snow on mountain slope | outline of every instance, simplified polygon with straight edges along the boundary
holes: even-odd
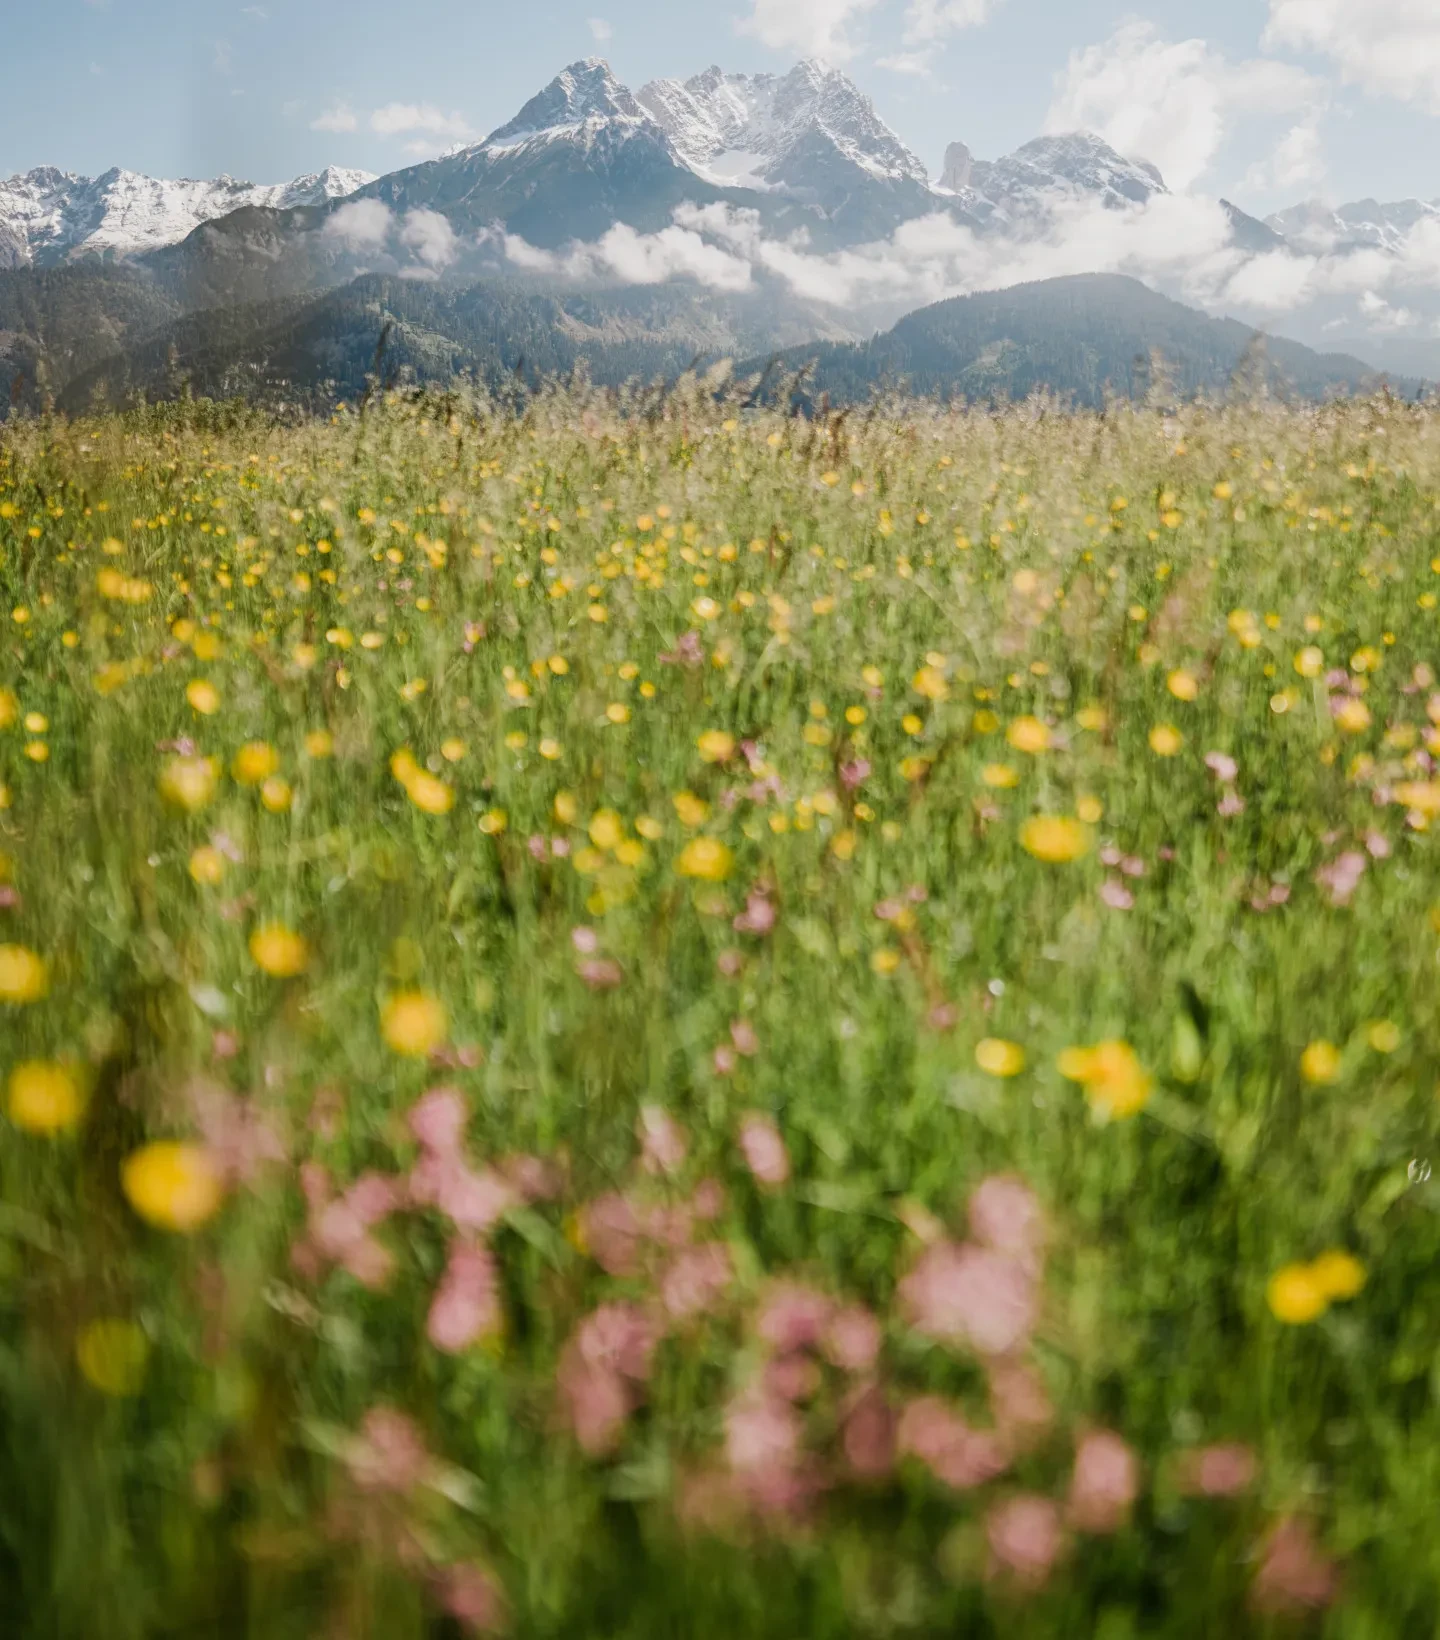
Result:
[[[599,59],[587,59],[571,65],[526,104],[512,120],[492,132],[479,147],[493,155],[529,144],[565,138],[587,144],[601,131],[628,132],[654,137],[664,136],[629,89],[616,80],[607,63]]]
[[[970,187],[1005,210],[1023,210],[1042,205],[1054,194],[1088,195],[1116,208],[1145,203],[1154,196],[1168,192],[1160,172],[1152,165],[1127,159],[1093,133],[1077,132],[1039,137],[999,161],[973,161],[968,178]]]
[[[280,184],[257,185],[223,176],[210,181],[157,179],[117,168],[92,179],[46,167],[0,181],[0,267],[51,265],[85,254],[108,254],[123,258],[181,241],[200,224],[246,206],[285,208],[312,205],[347,196],[374,179],[370,173],[333,167]]]
[[[1416,199],[1387,203],[1369,199],[1334,208],[1316,199],[1282,210],[1267,218],[1266,223],[1298,250],[1321,254],[1352,247],[1372,247],[1399,254],[1414,231],[1424,223],[1434,223],[1440,229],[1440,200],[1427,202]]]
[[[719,184],[766,188],[805,187],[817,148],[821,146],[875,180],[927,184],[926,167],[879,117],[872,102],[843,73],[807,59],[786,75],[726,75],[716,66],[686,81],[656,80],[642,88],[636,99],[666,132],[678,153],[695,172]]]

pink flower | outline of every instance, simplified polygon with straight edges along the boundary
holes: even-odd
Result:
[[[1333,1601],[1339,1591],[1339,1576],[1335,1564],[1317,1548],[1308,1527],[1297,1519],[1287,1518],[1279,1524],[1269,1539],[1253,1589],[1255,1603],[1264,1609],[1323,1608]]]
[[[1009,1457],[1001,1440],[994,1433],[973,1430],[959,1413],[938,1397],[929,1396],[910,1401],[900,1416],[897,1440],[900,1452],[917,1457],[945,1484],[957,1490],[969,1490],[996,1477],[1008,1467]]]
[[[737,1053],[747,1057],[752,1057],[758,1053],[760,1048],[759,1038],[749,1020],[741,1018],[731,1022],[730,1029],[731,1040]]]
[[[661,1302],[672,1319],[685,1320],[710,1310],[734,1279],[729,1249],[723,1243],[705,1243],[679,1252],[661,1278],[660,1287]]]
[[[517,1204],[518,1196],[512,1185],[491,1168],[474,1173],[459,1155],[428,1152],[412,1168],[408,1186],[411,1203],[421,1206],[433,1206],[450,1218],[458,1228],[482,1232],[489,1229]]]
[[[1367,855],[1353,850],[1342,853],[1338,858],[1315,871],[1315,881],[1328,890],[1331,903],[1338,907],[1346,906],[1354,894],[1367,868]]]
[[[710,1222],[719,1217],[725,1206],[725,1196],[724,1187],[715,1178],[707,1178],[700,1181],[696,1187],[691,1200],[691,1210],[695,1219],[704,1222]]]
[[[766,1394],[794,1404],[811,1399],[821,1388],[822,1376],[818,1364],[806,1354],[788,1354],[774,1357],[767,1361],[762,1372],[760,1382]]]
[[[686,1136],[675,1119],[657,1105],[644,1105],[640,1111],[637,1126],[641,1147],[641,1162],[645,1172],[671,1174],[678,1171],[685,1161],[687,1150]]]
[[[609,1275],[622,1276],[634,1274],[638,1266],[644,1231],[631,1203],[623,1196],[612,1193],[598,1198],[580,1210],[580,1224],[585,1243],[593,1257]]]
[[[308,1163],[301,1171],[301,1182],[311,1209],[307,1239],[296,1247],[294,1256],[301,1271],[318,1277],[324,1261],[341,1264],[360,1283],[373,1289],[383,1285],[393,1269],[393,1255],[369,1233],[402,1203],[397,1180],[371,1172],[360,1175],[343,1197],[331,1201],[329,1180],[323,1168]]]
[[[967,1344],[983,1355],[1006,1355],[1025,1343],[1036,1319],[1036,1299],[1031,1275],[1016,1260],[976,1245],[941,1241],[927,1248],[910,1274],[901,1281],[898,1293],[915,1329],[946,1343]]]
[[[584,960],[577,964],[576,972],[589,989],[596,991],[615,989],[623,982],[623,970],[613,958],[595,957]]]
[[[1204,761],[1206,766],[1218,780],[1225,784],[1233,783],[1238,774],[1238,766],[1233,758],[1219,751],[1213,751],[1206,754]]]
[[[1384,859],[1389,857],[1392,851],[1392,846],[1388,838],[1379,831],[1372,830],[1367,832],[1365,840],[1368,853],[1375,859]]]
[[[413,1490],[424,1478],[432,1463],[417,1426],[405,1415],[386,1407],[374,1407],[364,1415],[359,1435],[350,1442],[346,1461],[356,1485],[363,1491],[403,1493]]]
[[[1132,1450],[1121,1437],[1109,1431],[1095,1431],[1085,1435],[1078,1446],[1069,1497],[1068,1513],[1072,1524],[1082,1531],[1093,1533],[1109,1533],[1117,1530],[1125,1523],[1138,1492],[1139,1476],[1137,1460]]]
[[[826,1328],[822,1344],[825,1355],[836,1366],[844,1370],[858,1373],[871,1371],[878,1357],[882,1336],[880,1324],[873,1314],[862,1305],[851,1305],[835,1312]]]
[[[494,1259],[488,1249],[458,1241],[452,1248],[448,1265],[431,1305],[427,1320],[427,1336],[435,1347],[447,1353],[460,1354],[481,1338],[498,1330],[501,1320]]]
[[[499,1586],[489,1572],[475,1565],[455,1565],[444,1569],[438,1577],[438,1598],[443,1609],[461,1625],[475,1633],[492,1633],[502,1628],[505,1617],[505,1601]]]
[[[259,1112],[252,1101],[238,1098],[209,1082],[197,1082],[190,1088],[198,1126],[211,1157],[229,1183],[251,1183],[267,1164],[285,1160],[285,1148],[264,1114]]]
[[[1237,1443],[1214,1445],[1186,1454],[1181,1464],[1181,1486],[1184,1491],[1208,1497],[1229,1497],[1246,1490],[1253,1484],[1258,1468],[1256,1457],[1250,1447]]]
[[[467,1111],[463,1097],[457,1089],[447,1086],[435,1088],[424,1094],[411,1110],[407,1120],[411,1132],[426,1150],[439,1153],[453,1152],[461,1145],[467,1119]]]
[[[596,953],[599,948],[599,937],[593,928],[581,925],[572,929],[571,936],[572,944],[577,953],[588,956]]]
[[[834,1311],[834,1305],[826,1295],[797,1282],[783,1282],[771,1289],[759,1313],[756,1329],[759,1338],[778,1354],[787,1354],[818,1344]]]
[[[980,1183],[970,1197],[968,1215],[971,1232],[977,1242],[997,1252],[1007,1254],[1026,1266],[1038,1267],[1045,1237],[1045,1226],[1040,1204],[1028,1186],[1017,1175],[990,1175]]]
[[[1099,891],[1099,896],[1104,904],[1113,909],[1124,911],[1134,908],[1134,896],[1124,885],[1120,879],[1114,877],[1105,879]]]
[[[744,952],[733,948],[721,951],[716,958],[716,968],[723,977],[734,978],[743,971],[745,963]]]
[[[791,1167],[788,1151],[774,1120],[764,1114],[750,1113],[741,1122],[739,1141],[747,1166],[758,1183],[768,1188],[780,1188],[790,1179]]]
[[[729,1076],[734,1072],[738,1064],[738,1057],[731,1044],[725,1043],[717,1046],[713,1052],[712,1061],[715,1072],[720,1076]]]
[[[593,1454],[610,1449],[637,1401],[635,1386],[648,1379],[657,1334],[647,1317],[634,1305],[618,1303],[600,1307],[581,1322],[562,1351],[557,1377],[577,1438],[584,1449]]]
[[[732,1469],[743,1472],[768,1470],[788,1466],[798,1452],[800,1440],[800,1418],[789,1403],[778,1398],[751,1393],[730,1404],[725,1416],[726,1454]]]
[[[839,771],[839,776],[842,784],[847,790],[852,792],[858,789],[869,776],[872,771],[872,766],[868,760],[861,758],[842,765]]]
[[[1052,1423],[1054,1413],[1044,1384],[1035,1368],[1010,1360],[989,1362],[987,1370],[993,1416],[998,1428],[1012,1447],[1021,1446]]]
[[[224,1061],[236,1057],[240,1050],[240,1039],[234,1032],[224,1029],[216,1029],[212,1035],[212,1055],[216,1060]]]
[[[844,1419],[842,1443],[847,1462],[858,1476],[868,1479],[878,1478],[888,1473],[894,1464],[896,1445],[896,1421],[879,1387],[871,1385],[863,1389],[850,1405]]]
[[[1243,799],[1232,790],[1226,792],[1217,805],[1217,812],[1221,817],[1229,818],[1244,812],[1246,806]]]
[[[773,928],[777,919],[777,914],[773,903],[762,890],[753,889],[747,894],[746,909],[734,918],[732,926],[739,932],[763,936],[768,934]]]
[[[992,1572],[1008,1575],[1027,1587],[1037,1587],[1044,1583],[1060,1552],[1062,1540],[1059,1512],[1052,1500],[1037,1495],[1021,1494],[995,1505],[986,1516],[985,1533],[991,1556]]]

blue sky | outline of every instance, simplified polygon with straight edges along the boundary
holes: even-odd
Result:
[[[1045,129],[1085,123],[1165,170],[1173,183],[1264,209],[1314,195],[1331,198],[1440,196],[1440,0],[1215,0],[1207,7],[1157,0],[1128,7],[1105,0],[718,0],[702,7],[672,0],[470,0],[45,0],[11,0],[5,27],[7,96],[0,104],[0,176],[48,163],[93,174],[115,163],[161,176],[229,174],[271,182],[332,162],[385,172],[493,129],[571,59],[603,54],[626,83],[695,72],[714,62],[739,71],[782,70],[809,51],[839,62],[875,99],[881,113],[936,172],[946,143],[964,139],[981,158],[1001,154]]]

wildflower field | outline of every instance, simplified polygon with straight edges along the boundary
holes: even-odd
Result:
[[[911,405],[791,421],[694,382],[663,395],[395,398],[296,427],[214,405],[8,426],[0,464],[0,1634],[33,1637],[642,1637],[1434,1635],[1440,1622],[1440,1185],[1431,1177],[1440,1115],[1440,417],[1404,403],[976,414]]]

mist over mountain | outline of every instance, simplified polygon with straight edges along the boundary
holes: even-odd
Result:
[[[993,161],[954,141],[935,179],[846,74],[809,59],[782,75],[732,75],[715,66],[688,79],[656,79],[632,93],[599,58],[573,63],[481,141],[379,178],[334,168],[287,183],[166,182],[116,170],[94,180],[42,169],[0,184],[0,308],[0,383],[19,406],[88,394],[107,399],[229,382],[277,392],[287,370],[295,393],[354,382],[387,324],[394,367],[432,380],[446,369],[508,370],[520,354],[613,377],[623,359],[639,371],[677,370],[691,357],[760,354],[812,341],[869,347],[888,373],[910,345],[897,321],[940,300],[1093,273],[1138,278],[1193,310],[1236,315],[1239,336],[1278,324],[1328,353],[1338,345],[1400,375],[1440,374],[1440,205],[1418,201],[1297,206],[1260,221],[1227,202],[1171,193],[1157,167],[1084,131],[1046,134]],[[926,391],[1014,392],[1025,381],[1090,398],[1127,380],[1109,312],[1076,302],[1044,305],[1045,324],[1069,326],[1092,363],[997,332],[972,357],[951,351]],[[1196,362],[1182,378],[1212,389],[1227,347],[1181,324],[1169,334]],[[1365,379],[1354,359],[1337,371],[1298,367],[1308,392]],[[826,368],[865,375],[854,356],[835,353]],[[980,353],[1003,343],[1003,370],[979,365]],[[508,322],[529,345],[510,349],[498,328]],[[999,320],[1001,309],[983,302],[965,311]],[[596,338],[585,307],[605,315]]]

